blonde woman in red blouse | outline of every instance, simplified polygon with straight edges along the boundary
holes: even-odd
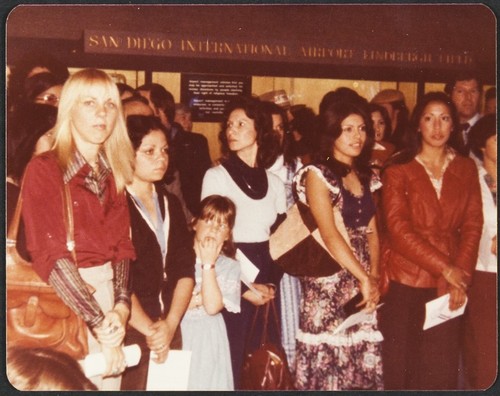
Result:
[[[132,180],[133,151],[127,133],[122,113],[118,90],[112,79],[101,70],[86,69],[73,74],[64,85],[61,96],[58,116],[54,130],[55,143],[51,151],[40,155],[31,160],[26,170],[22,195],[23,201],[23,219],[26,226],[27,246],[32,258],[35,271],[52,286],[67,305],[83,318],[89,329],[89,353],[103,351],[106,361],[105,378],[92,379],[101,390],[119,390],[120,376],[126,366],[121,346],[130,309],[130,299],[128,287],[128,274],[129,260],[135,257],[134,249],[129,237],[129,214],[124,191],[125,185]],[[74,221],[75,251],[76,263],[67,243],[66,229],[63,218],[63,199],[64,183],[69,186]]]

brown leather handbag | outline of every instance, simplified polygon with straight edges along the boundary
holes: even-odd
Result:
[[[243,369],[241,381],[241,388],[244,390],[294,390],[293,382],[288,365],[286,355],[281,345],[274,344],[267,341],[269,315],[270,307],[278,330],[280,329],[274,300],[271,300],[263,306],[256,309],[247,341],[247,350],[248,348],[248,340],[252,339],[256,321],[258,317],[260,309],[264,309],[264,324],[263,331],[259,348],[252,352],[246,354]]]
[[[33,269],[31,264],[21,258],[16,247],[16,241],[21,214],[22,198],[20,193],[12,221],[8,230],[6,248],[6,329],[7,347],[49,347],[67,353],[76,359],[83,359],[88,354],[87,333],[87,328],[85,324],[58,296],[52,287],[41,279]],[[73,220],[69,190],[65,184],[65,193],[63,193],[65,205],[64,212],[67,234],[68,246],[73,243]]]

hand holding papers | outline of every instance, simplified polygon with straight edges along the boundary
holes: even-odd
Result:
[[[262,297],[262,295],[252,284],[255,280],[259,272],[259,270],[244,254],[240,249],[237,249],[236,256],[236,260],[240,263],[241,269],[241,281],[253,292],[260,297]]]
[[[449,308],[450,294],[446,294],[434,300],[430,301],[426,304],[426,315],[423,330],[426,330],[437,325],[461,315],[464,313],[467,302],[462,306],[456,310],[452,311]]]
[[[370,313],[366,313],[366,312],[362,310],[355,313],[346,318],[335,330],[333,334],[337,334],[357,324],[367,322],[371,322],[375,319],[376,311]],[[377,305],[377,309],[383,305],[382,304]]]
[[[102,352],[98,352],[87,355],[84,360],[79,361],[82,368],[86,377],[88,378],[103,374],[106,369],[106,363],[104,355]],[[139,361],[141,356],[141,352],[140,347],[136,344],[124,346],[123,350],[128,368],[137,365]]]

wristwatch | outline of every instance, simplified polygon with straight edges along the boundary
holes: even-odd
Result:
[[[201,264],[202,271],[203,270],[208,270],[213,269],[215,268],[215,264]]]

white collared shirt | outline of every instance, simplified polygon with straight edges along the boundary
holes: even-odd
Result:
[[[478,258],[476,266],[476,270],[494,273],[497,273],[497,256],[491,252],[492,240],[497,233],[497,208],[490,190],[484,178],[487,173],[483,166],[478,166],[479,177],[483,208],[483,228],[480,242]]]

